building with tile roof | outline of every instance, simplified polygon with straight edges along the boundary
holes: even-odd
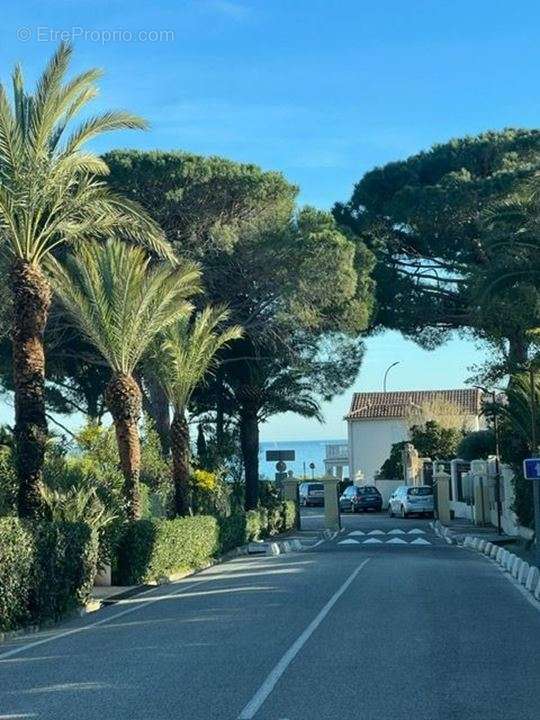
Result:
[[[345,418],[348,424],[349,466],[350,477],[357,482],[363,478],[363,482],[371,482],[389,455],[392,445],[408,439],[409,427],[415,412],[425,407],[439,403],[451,405],[463,416],[464,425],[467,429],[476,430],[481,428],[481,418],[482,390],[476,389],[419,390],[388,392],[360,392],[354,394],[349,411]]]

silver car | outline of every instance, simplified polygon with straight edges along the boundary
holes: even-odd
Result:
[[[401,486],[396,489],[389,499],[388,511],[390,516],[399,515],[404,518],[411,514],[423,514],[433,516],[434,508],[434,504],[433,487],[426,485],[420,486]]]

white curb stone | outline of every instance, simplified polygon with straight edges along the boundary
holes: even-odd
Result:
[[[504,567],[505,571],[510,572],[515,556],[507,550],[507,555],[504,562]]]
[[[515,556],[511,569],[511,573],[514,578],[517,579],[523,562],[519,557]]]
[[[464,547],[469,547],[471,544],[472,540],[471,536],[467,535],[464,540]]]
[[[536,588],[534,591],[534,595],[535,599],[540,600],[540,579],[537,583]]]
[[[526,579],[527,579],[529,570],[530,570],[530,566],[527,562],[523,561],[520,567],[518,576],[518,580],[521,585],[525,585]]]
[[[505,556],[506,551],[504,548],[500,547],[499,546],[496,557],[496,561],[500,564],[502,564]]]
[[[493,547],[493,544],[490,542],[486,542],[486,543],[483,549],[484,554],[488,556],[490,554]]]
[[[498,546],[493,544],[491,549],[490,556],[490,557],[494,559],[497,555],[499,549]]]
[[[479,552],[483,552],[486,545],[486,541],[483,539],[481,539],[478,544],[477,548]]]
[[[477,537],[473,537],[471,541],[471,548],[474,550],[476,550],[478,545],[478,539]]]
[[[535,566],[530,566],[529,570],[525,584],[526,589],[531,592],[534,592],[539,583],[540,579],[540,573],[539,569]]]

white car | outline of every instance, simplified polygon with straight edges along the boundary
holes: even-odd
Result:
[[[433,516],[434,510],[434,504],[433,487],[426,485],[420,486],[399,486],[389,498],[388,510],[390,517],[398,515],[404,518],[411,514],[423,514]]]

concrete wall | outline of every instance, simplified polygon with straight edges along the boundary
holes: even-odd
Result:
[[[511,508],[514,501],[514,493],[512,481],[513,475],[512,468],[501,463],[501,502],[502,506],[501,521],[502,528],[505,533],[512,536],[520,536],[526,539],[532,539],[533,531],[518,524],[517,517]],[[485,499],[487,506],[487,519],[495,528],[497,524],[497,510],[495,498],[495,464],[494,459],[489,459],[487,463],[488,476],[487,481]],[[474,515],[474,505],[451,500],[450,507],[454,512],[455,517],[472,520]]]
[[[377,488],[381,494],[383,501],[382,509],[388,508],[388,502],[390,495],[394,492],[396,488],[405,484],[405,481],[401,479],[390,480],[388,479],[376,479],[373,483]]]

